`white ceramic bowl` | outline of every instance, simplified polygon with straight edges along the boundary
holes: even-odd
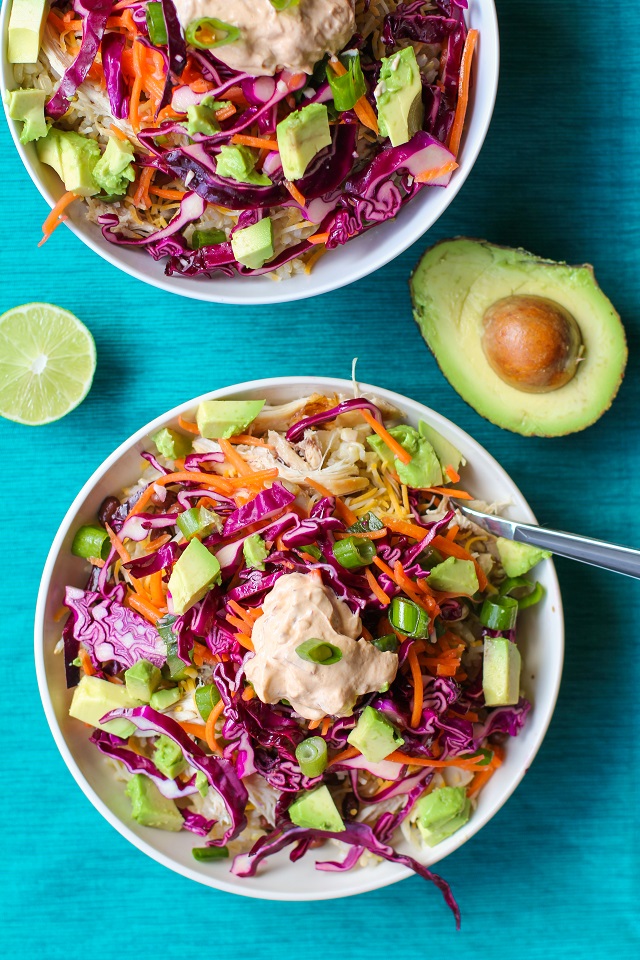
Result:
[[[119,491],[139,476],[140,452],[148,447],[148,436],[164,426],[177,426],[178,415],[193,411],[200,400],[214,398],[265,398],[270,402],[284,402],[314,392],[350,394],[351,382],[337,379],[290,377],[254,381],[217,390],[173,409],[135,433],[116,450],[89,479],[68,510],[51,547],[40,586],[35,619],[35,656],[40,692],[49,725],[67,767],[91,803],[127,839],[158,862],[202,884],[251,897],[282,900],[319,900],[351,895],[382,887],[411,875],[407,869],[387,863],[342,873],[327,873],[314,870],[315,857],[331,859],[331,852],[313,851],[296,864],[290,864],[286,851],[268,860],[255,878],[241,879],[229,873],[229,861],[201,865],[192,859],[193,836],[184,832],[177,834],[140,826],[132,819],[121,781],[116,783],[101,754],[88,741],[89,732],[67,714],[71,693],[66,690],[62,657],[53,653],[61,631],[53,616],[61,607],[66,583],[84,587],[88,575],[85,562],[70,555],[73,534],[80,524],[92,522],[104,497]],[[418,856],[426,865],[434,864],[469,840],[500,808],[518,785],[539,749],[554,710],[560,682],[563,658],[563,621],[561,597],[553,563],[544,562],[535,573],[547,590],[545,600],[528,612],[519,631],[519,646],[523,655],[522,687],[534,705],[521,735],[508,741],[505,761],[480,794],[478,806],[468,823],[444,842]],[[474,494],[488,501],[512,501],[507,516],[535,523],[531,509],[514,483],[488,452],[454,424],[415,401],[377,387],[362,384],[362,392],[383,397],[402,410],[410,424],[425,419],[460,449],[469,463],[464,469],[464,483]],[[404,841],[398,848],[416,855]]]
[[[431,227],[453,200],[471,171],[488,131],[497,92],[499,61],[499,36],[494,0],[470,0],[467,20],[470,26],[480,30],[480,38],[475,58],[474,77],[467,123],[460,156],[460,165],[448,187],[425,189],[403,209],[397,219],[382,224],[322,257],[309,275],[303,274],[282,282],[275,282],[267,276],[253,278],[197,277],[164,276],[164,262],[156,262],[147,254],[133,248],[113,245],[104,239],[99,228],[82,217],[82,205],[76,203],[66,224],[92,250],[117,268],[142,281],[169,292],[200,300],[223,303],[264,304],[303,299],[336,289],[370,274],[397,256],[418,239]],[[53,206],[63,192],[61,182],[53,170],[38,160],[34,144],[22,145],[18,136],[21,125],[7,118],[15,144],[29,175],[49,206]],[[12,66],[6,61],[7,31],[11,2],[3,3],[0,21],[2,48],[0,64],[2,90],[16,87]]]

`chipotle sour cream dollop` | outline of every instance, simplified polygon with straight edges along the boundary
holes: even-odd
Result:
[[[301,0],[297,6],[277,12],[269,0],[174,0],[175,8],[184,31],[192,21],[205,17],[215,18],[240,29],[240,37],[233,42],[211,49],[216,58],[236,70],[255,76],[271,75],[284,68],[296,73],[312,73],[314,65],[327,53],[333,54],[343,49],[355,32],[354,0]]]
[[[275,703],[285,698],[300,716],[309,720],[317,720],[327,716],[349,716],[359,696],[384,689],[394,681],[398,667],[398,656],[394,653],[380,651],[368,641],[361,639],[361,620],[314,574],[291,573],[280,577],[266,598],[262,615],[254,625],[252,636],[256,656],[246,662],[245,675],[252,684],[258,697],[265,703]],[[295,652],[298,646],[313,637],[339,648],[343,659],[331,664],[314,664],[303,659]]]

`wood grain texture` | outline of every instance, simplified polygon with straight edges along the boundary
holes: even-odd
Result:
[[[639,5],[591,0],[498,0],[503,49],[502,80],[494,122],[478,165],[453,206],[424,240],[374,276],[336,294],[279,308],[248,309],[199,304],[146,288],[96,258],[62,227],[40,251],[36,247],[46,210],[19,162],[2,124],[3,192],[0,232],[0,311],[27,300],[50,300],[74,311],[94,331],[99,357],[95,385],[85,404],[61,422],[38,430],[0,422],[5,468],[1,520],[6,563],[0,581],[5,672],[2,690],[3,741],[3,891],[0,918],[3,955],[62,960],[199,955],[266,958],[347,956],[353,960],[478,956],[523,960],[631,959],[640,949],[638,914],[638,633],[640,590],[637,583],[561,561],[557,563],[567,612],[567,658],[560,702],[542,751],[514,797],[484,830],[440,867],[460,901],[464,923],[458,936],[439,896],[417,878],[355,899],[314,905],[261,903],[211,891],[174,875],[133,849],[95,812],[66,771],[46,726],[34,680],[31,633],[36,590],[49,543],[72,497],[103,458],[135,429],[164,409],[208,389],[254,377],[306,373],[348,377],[352,356],[359,355],[359,376],[426,402],[470,432],[495,455],[525,492],[542,523],[639,545],[637,479],[640,468],[640,269]],[[587,432],[556,440],[526,439],[504,432],[477,416],[443,379],[411,319],[407,274],[428,242],[459,233],[524,247],[547,257],[592,263],[627,324],[631,352],[628,374],[612,411]]]

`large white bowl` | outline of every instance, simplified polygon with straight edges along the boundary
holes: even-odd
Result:
[[[379,888],[411,875],[407,869],[386,862],[340,874],[315,871],[315,857],[328,858],[326,851],[314,851],[293,865],[284,851],[261,867],[256,877],[241,880],[229,873],[229,862],[199,864],[191,856],[194,838],[185,832],[177,834],[140,826],[130,817],[130,807],[121,782],[115,781],[101,754],[88,741],[89,732],[67,715],[71,692],[66,690],[62,657],[53,653],[61,631],[53,616],[61,607],[66,583],[84,587],[88,575],[85,562],[70,555],[72,537],[80,524],[92,522],[104,497],[119,491],[139,476],[140,452],[148,447],[148,436],[164,426],[177,426],[177,416],[193,411],[199,400],[214,398],[265,398],[270,402],[284,402],[317,391],[350,393],[351,382],[337,379],[290,377],[255,381],[224,388],[174,408],[135,433],[117,449],[90,478],[71,505],[57,533],[47,559],[38,596],[35,623],[35,656],[39,687],[47,719],[60,752],[74,778],[96,809],[127,839],[158,862],[202,884],[251,897],[282,900],[319,900],[351,895]],[[521,735],[508,741],[505,761],[479,795],[478,807],[467,824],[436,847],[419,855],[423,863],[432,865],[464,844],[499,810],[527,771],[544,737],[556,703],[563,661],[563,621],[561,597],[553,564],[547,560],[535,573],[547,590],[545,600],[525,614],[518,639],[523,656],[523,689],[534,705]],[[363,384],[362,392],[384,398],[403,411],[408,422],[416,426],[421,418],[428,421],[462,451],[469,464],[464,469],[464,483],[477,497],[490,501],[512,501],[507,516],[535,523],[531,509],[511,479],[486,450],[455,425],[427,407],[389,391]],[[399,849],[417,855],[403,842]]]
[[[133,248],[113,245],[104,239],[99,228],[84,219],[80,203],[71,210],[67,226],[90,248],[108,262],[132,276],[163,290],[199,300],[223,303],[264,304],[303,299],[333,290],[362,278],[388,263],[423,235],[451,203],[471,171],[487,134],[496,98],[499,67],[499,36],[494,0],[470,0],[467,20],[470,26],[480,30],[480,38],[476,55],[468,118],[459,161],[460,165],[448,187],[425,189],[403,209],[397,219],[382,224],[322,257],[309,275],[298,275],[287,281],[277,282],[266,276],[253,278],[197,277],[164,276],[164,262],[156,262],[147,254]],[[31,179],[51,208],[63,192],[61,182],[53,170],[38,160],[34,144],[22,145],[19,140],[20,124],[6,117],[17,149]],[[7,60],[7,31],[11,1],[7,0],[3,5],[0,23],[2,46],[0,65],[2,90],[16,87],[12,67]]]

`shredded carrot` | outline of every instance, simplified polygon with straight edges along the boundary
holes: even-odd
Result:
[[[306,477],[304,482],[320,493],[323,497],[335,498],[335,509],[340,519],[348,525],[354,524],[357,520],[356,516],[340,498],[331,493],[328,489],[318,482]]]
[[[307,242],[308,242],[314,245],[325,244],[329,238],[329,233],[327,232],[321,233],[315,234],[306,238]]]
[[[100,568],[104,567],[105,561],[100,558],[94,557],[90,557],[89,562],[94,566]]]
[[[222,754],[222,751],[215,737],[215,724],[222,713],[224,708],[224,701],[220,700],[212,709],[206,722],[205,731],[205,737],[207,744],[214,753]]]
[[[256,697],[255,689],[251,685],[247,685],[244,689],[242,695],[242,700],[248,702]]]
[[[165,597],[162,585],[163,581],[163,570],[159,570],[149,577],[149,590],[152,603],[159,608],[165,606]]]
[[[133,198],[134,205],[139,208],[148,209],[151,205],[151,201],[149,197],[149,189],[156,172],[154,167],[145,167],[142,172],[139,179],[138,186]]]
[[[129,562],[131,559],[130,555],[119,538],[108,524],[105,525],[112,546],[116,551],[124,563]]]
[[[411,717],[411,727],[416,728],[419,724],[422,713],[424,687],[419,663],[416,651],[413,644],[409,649],[407,655],[407,660],[410,667],[413,685],[413,701]]]
[[[78,653],[82,668],[85,674],[91,676],[95,675],[96,671],[93,665],[90,657],[87,651],[81,646]]]
[[[306,199],[293,183],[285,179],[283,184],[292,197],[300,207],[306,207]]]
[[[213,653],[203,644],[196,641],[195,640],[193,648],[193,661],[196,666],[200,667],[205,663],[213,665],[219,663],[220,661],[219,657]]]
[[[325,247],[320,244],[314,252],[313,254],[308,257],[304,265],[305,273],[310,274],[313,268],[319,259],[327,252]]]
[[[381,603],[385,606],[391,604],[391,598],[387,595],[378,582],[369,568],[365,566],[364,573],[372,592],[378,600]]]
[[[161,188],[153,186],[149,189],[149,193],[155,196],[162,197],[160,198],[181,202],[186,194],[185,191],[176,190]]]
[[[202,724],[184,721],[177,721],[179,725],[185,733],[198,738],[202,740],[206,739],[205,733],[206,729],[204,724]]]
[[[239,633],[235,635],[235,639],[237,640],[240,645],[251,652],[255,652],[255,649],[251,640],[246,634]]]
[[[362,752],[355,747],[349,747],[337,755],[329,762],[328,767],[346,760],[354,758]]]
[[[427,767],[440,768],[452,766],[456,766],[463,769],[474,770],[478,768],[478,764],[484,761],[484,756],[464,759],[460,757],[454,757],[444,760],[409,756],[399,751],[394,751],[384,759],[393,762]]]
[[[226,459],[233,465],[240,476],[251,476],[254,472],[252,468],[225,438],[219,438],[218,443]]]
[[[232,444],[240,444],[254,446],[258,446],[270,449],[275,449],[274,445],[268,443],[264,440],[247,435],[239,434],[228,439],[228,442]]]
[[[326,716],[322,722],[321,735],[325,738],[332,723],[331,717]]]
[[[107,681],[113,684],[118,685],[124,685],[124,681],[117,677],[109,674],[107,674],[106,677]]]
[[[429,612],[430,615],[433,619],[439,612],[439,608],[430,590],[426,581],[421,582],[420,587],[405,574],[402,563],[399,560],[394,563],[394,574],[396,582],[400,585],[401,589],[413,600]]]
[[[156,486],[164,486],[178,482],[197,482],[210,487],[219,493],[226,494],[230,493],[230,485],[236,485],[232,479],[217,477],[212,474],[207,474],[196,471],[179,471],[161,477],[149,484],[129,513],[128,517],[139,513],[152,497]]]
[[[488,581],[486,576],[482,568],[472,555],[460,545],[453,542],[444,537],[437,535],[432,542],[433,547],[446,556],[453,556],[459,559],[470,560],[474,563],[478,580],[479,589],[483,591],[486,589]]]
[[[315,719],[311,720],[308,725],[308,730],[313,730],[317,729],[326,718]]]
[[[262,608],[257,608],[253,609],[247,608],[243,608],[236,600],[229,600],[228,604],[231,608],[251,629],[257,620],[262,614]]]
[[[129,138],[126,135],[115,123],[110,124],[110,129],[118,139],[127,142]]]
[[[234,115],[237,111],[236,107],[230,103],[229,105],[216,111],[215,116],[218,121],[222,121],[229,118]]]
[[[381,539],[387,536],[388,532],[385,528],[379,530],[359,532],[355,535],[360,539],[365,539],[374,540]],[[346,532],[338,532],[334,534],[336,539],[343,539],[354,536],[354,534],[344,531]]]
[[[133,593],[129,593],[124,602],[126,606],[128,606],[138,612],[150,622],[155,625],[162,616],[162,613],[149,601],[138,594]]]
[[[410,463],[412,459],[411,455],[391,436],[384,426],[377,421],[367,409],[361,409],[357,412],[364,418],[371,428],[385,443],[394,454],[396,458],[406,465]]]
[[[470,76],[473,56],[479,33],[477,29],[471,29],[468,33],[463,51],[460,69],[458,89],[458,100],[448,144],[449,150],[456,156],[458,155],[469,98]]]
[[[232,614],[227,614],[226,619],[230,624],[236,628],[241,631],[245,630],[248,626],[247,622],[242,619],[238,617],[234,617]]]
[[[371,129],[377,136],[379,131],[377,117],[366,96],[364,94],[356,103],[353,109],[361,123]],[[331,68],[337,76],[342,76],[348,73],[346,69],[336,56],[328,62]]]
[[[54,622],[60,622],[67,613],[69,613],[69,609],[65,606],[61,606],[56,612],[53,616]]]
[[[449,528],[446,533],[445,536],[446,539],[451,541],[455,540],[458,533],[460,529],[458,524],[455,524]]]
[[[134,40],[132,48],[134,75],[134,80],[130,95],[129,114],[129,119],[135,133],[139,132],[141,124],[139,115],[140,99],[143,83],[143,68],[141,58],[141,50],[142,46],[141,42]]]
[[[235,134],[231,139],[231,144],[241,144],[253,147],[264,149],[271,151],[278,151],[278,145],[277,141],[264,138],[251,136],[240,134]]]
[[[196,423],[186,420],[180,415],[178,418],[178,424],[184,431],[195,435],[199,435],[200,431]]]
[[[423,540],[428,534],[428,530],[410,522],[397,520],[389,517],[384,517],[382,520],[386,527],[394,532],[404,535],[419,541]]]
[[[432,493],[437,495],[449,497],[451,499],[473,500],[475,498],[467,492],[462,490],[454,490],[444,487],[432,487],[428,488],[420,488],[426,490],[426,492]]]
[[[453,171],[459,167],[458,163],[454,161],[449,161],[438,167],[426,170],[421,172],[414,177],[415,181],[419,183],[429,183]]]
[[[458,472],[454,469],[452,465],[448,465],[445,470],[446,474],[452,483],[456,483],[460,482],[460,476]]]
[[[67,208],[79,195],[69,190],[61,196],[54,206],[42,225],[43,236],[38,245],[40,247],[46,242],[60,224],[68,219],[63,213]]]

